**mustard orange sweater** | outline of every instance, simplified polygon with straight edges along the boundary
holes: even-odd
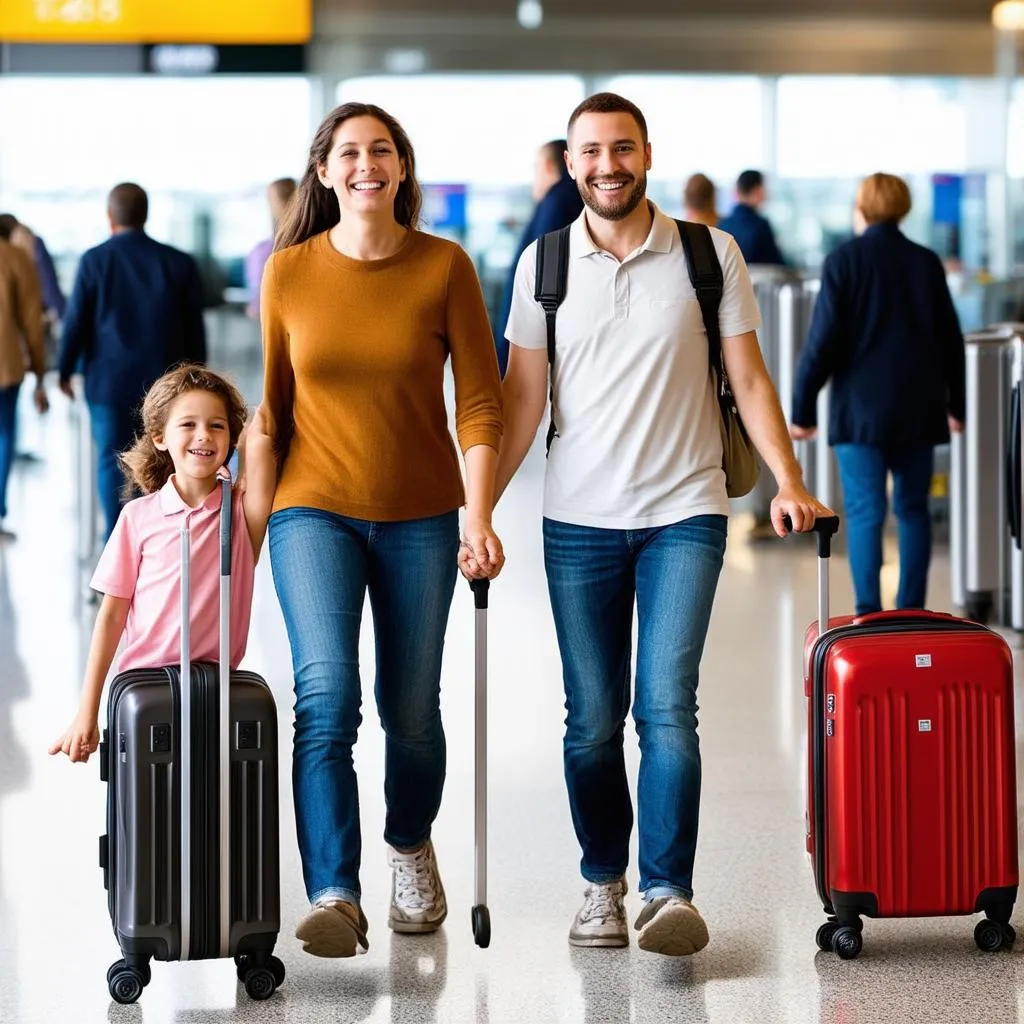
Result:
[[[465,501],[458,456],[449,433],[443,383],[445,363],[450,355],[455,383],[455,428],[463,451],[480,444],[498,448],[502,432],[501,387],[493,341],[479,282],[469,256],[453,242],[413,230],[399,253],[381,260],[354,260],[333,249],[326,232],[273,254],[264,271],[261,296],[267,430],[285,454],[273,508],[311,507],[365,520],[396,521],[437,515],[457,508]]]

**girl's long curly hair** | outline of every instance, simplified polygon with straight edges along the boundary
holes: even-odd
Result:
[[[199,364],[187,363],[178,365],[158,379],[148,391],[142,406],[142,432],[119,458],[126,478],[124,497],[130,500],[140,489],[145,495],[161,489],[174,472],[174,465],[169,453],[156,448],[153,438],[163,436],[172,408],[178,397],[193,391],[205,391],[222,399],[225,407],[230,441],[227,462],[234,452],[246,421],[248,407],[238,389],[225,378]]]

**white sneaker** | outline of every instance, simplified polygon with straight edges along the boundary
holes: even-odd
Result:
[[[570,945],[584,947],[622,947],[628,945],[628,929],[623,901],[628,886],[623,878],[609,883],[591,883],[586,887],[584,903],[574,919],[569,935]]]
[[[658,898],[646,903],[635,923],[638,933],[638,946],[644,950],[670,956],[681,956],[692,955],[705,947],[709,940],[707,926],[696,907],[684,897],[667,896]]]
[[[392,896],[388,924],[393,931],[401,933],[425,933],[437,930],[447,915],[446,897],[438,870],[432,842],[428,840],[420,849],[412,853],[401,853],[389,846],[388,861],[393,870]]]

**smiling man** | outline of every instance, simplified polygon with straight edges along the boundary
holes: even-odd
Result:
[[[726,543],[728,511],[718,405],[710,376],[708,340],[676,225],[645,198],[651,148],[642,111],[624,98],[606,92],[584,100],[569,120],[567,163],[586,208],[569,230],[565,297],[557,312],[552,388],[552,430],[544,499],[545,566],[562,661],[567,712],[563,759],[571,812],[582,853],[585,899],[571,926],[569,942],[578,946],[628,946],[624,899],[633,813],[623,755],[624,722],[630,706],[633,608],[637,608],[638,637],[633,715],[639,736],[639,887],[645,903],[636,923],[640,948],[669,955],[693,954],[708,943],[708,929],[692,901],[701,775],[696,698],[698,671]],[[744,425],[781,487],[772,504],[772,520],[781,536],[786,513],[799,531],[809,529],[824,510],[804,488],[777,395],[761,358],[755,331],[761,320],[743,258],[730,235],[710,229],[724,281],[719,320],[726,368]],[[531,446],[547,403],[548,345],[546,314],[535,297],[536,243],[519,260],[507,336],[512,346],[504,388],[505,430],[496,477],[500,494]]]

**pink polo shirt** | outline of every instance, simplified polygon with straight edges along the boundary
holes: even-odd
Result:
[[[89,586],[94,590],[132,601],[125,628],[125,643],[118,664],[118,671],[180,664],[181,527],[187,520],[190,534],[191,568],[191,661],[219,661],[219,588],[220,584],[219,531],[221,491],[219,484],[200,507],[191,510],[176,490],[171,477],[161,490],[129,502],[123,509],[102,554]],[[251,613],[255,560],[244,516],[240,492],[233,494],[231,598],[231,668],[236,668],[245,654]]]

